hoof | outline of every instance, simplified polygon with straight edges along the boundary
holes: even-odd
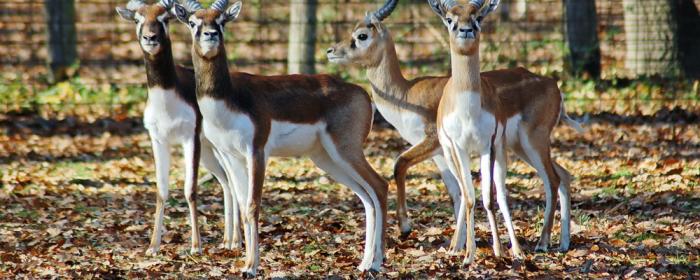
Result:
[[[542,253],[544,253],[548,251],[548,244],[538,243],[535,248],[535,252]]]
[[[410,236],[410,235],[412,232],[412,230],[410,228],[406,231],[402,230],[400,235],[400,239],[403,240],[407,240]]]
[[[474,255],[472,254],[467,254],[464,259],[462,263],[463,266],[467,266],[471,265],[474,261]]]
[[[523,264],[523,260],[521,259],[515,258],[512,263],[512,270],[516,272],[520,271],[524,268]]]
[[[359,279],[376,279],[379,273],[379,271],[374,269],[368,269],[370,270],[366,270],[362,271],[360,275],[359,274]]]
[[[241,278],[246,279],[254,279],[256,277],[256,273],[249,270],[245,270],[241,272]]]
[[[567,243],[566,245],[562,244],[559,248],[559,252],[564,253],[568,252],[569,250],[569,246]]]
[[[202,248],[191,248],[190,250],[190,254],[193,255],[201,255],[202,253]]]
[[[150,247],[145,251],[145,255],[148,256],[157,256],[159,249],[154,247]]]
[[[447,252],[448,255],[455,256],[460,254],[461,253],[461,249],[458,249],[455,247],[450,246],[450,247]]]

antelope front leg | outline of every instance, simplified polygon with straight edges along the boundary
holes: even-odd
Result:
[[[248,276],[255,276],[260,262],[258,224],[262,190],[264,180],[266,160],[265,153],[262,147],[254,148],[253,155],[248,159],[249,189],[246,199],[245,221],[247,229],[246,244],[246,260],[242,272]]]
[[[466,219],[467,232],[465,257],[463,263],[463,264],[467,265],[472,263],[475,257],[476,252],[475,233],[475,192],[471,174],[469,167],[470,166],[469,159],[470,161],[468,150],[458,148],[457,153],[457,158],[466,188],[463,192],[466,192],[466,196],[463,195],[462,206],[467,212],[463,215]]]
[[[191,230],[191,245],[190,254],[201,254],[202,252],[201,240],[197,218],[197,204],[196,200],[197,196],[197,179],[201,148],[199,137],[196,136],[183,144],[183,149],[185,164],[185,197],[187,201],[189,210],[189,219]]]
[[[437,166],[440,171],[442,179],[448,192],[452,201],[453,207],[453,213],[455,221],[459,220],[458,219],[459,210],[462,199],[461,196],[461,192],[458,180],[449,169],[443,155],[438,155],[433,158],[433,160]],[[466,240],[466,235],[463,234],[457,239],[454,248],[456,248],[460,251],[464,248]],[[465,227],[461,229],[460,228],[461,232],[466,233],[466,227]]]
[[[164,140],[158,140],[151,134],[151,142],[155,161],[156,173],[157,196],[156,209],[154,216],[154,227],[152,233],[149,247],[146,251],[146,255],[150,255],[155,256],[159,250],[163,228],[164,207],[164,203],[168,198],[168,179],[170,164],[170,146],[168,142]]]
[[[465,181],[464,170],[460,162],[456,145],[446,136],[442,136],[441,143],[445,143],[442,147],[448,168],[453,175],[457,178],[460,189],[460,200],[461,202],[458,210],[456,214],[456,228],[451,241],[450,247],[448,251],[451,254],[456,254],[463,249],[460,245],[460,240],[468,241],[467,236],[467,229],[465,221],[467,203],[468,187]],[[469,178],[471,178],[470,172],[467,166],[466,172],[469,173]]]
[[[240,227],[239,223],[233,224],[234,220],[238,222],[239,219],[234,219],[234,212],[238,215],[238,204],[231,192],[235,192],[229,184],[232,184],[232,180],[228,180],[222,164],[218,159],[212,145],[206,138],[202,138],[201,153],[200,159],[202,166],[211,172],[218,181],[221,186],[224,196],[224,214],[225,228],[222,248],[229,249],[240,246],[240,234],[236,236],[233,230],[240,231],[234,227]],[[238,239],[234,239],[235,235]]]

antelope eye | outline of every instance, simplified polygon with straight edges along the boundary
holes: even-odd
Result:
[[[195,27],[195,23],[191,21],[190,23],[189,21],[189,25],[192,29],[193,28]]]
[[[448,24],[451,24],[452,23],[452,19],[451,18],[447,18],[446,20]]]
[[[368,35],[366,34],[360,34],[359,36],[358,34],[358,39],[362,41],[366,40],[367,38],[368,40]]]

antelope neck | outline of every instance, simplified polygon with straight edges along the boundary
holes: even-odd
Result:
[[[465,92],[474,92],[481,93],[480,65],[479,62],[479,52],[477,51],[470,55],[462,55],[453,50],[451,53],[452,83],[452,90],[458,93]]]
[[[225,53],[225,48],[221,45],[216,56],[211,59],[199,56],[196,52],[193,45],[192,54],[193,52],[193,62],[195,70],[197,99],[207,96],[217,99],[222,99],[226,96],[234,93],[231,79],[229,75],[228,64]]]
[[[144,57],[147,77],[147,84],[149,88],[153,88],[158,87],[164,89],[171,89],[176,87],[177,79],[176,71],[171,48],[171,43],[169,39],[165,39],[161,44],[161,51],[155,55],[144,53]]]
[[[401,97],[406,94],[408,86],[408,82],[401,73],[399,62],[392,39],[389,37],[387,40],[385,49],[380,62],[375,66],[367,68],[367,76],[374,90],[381,98],[388,99],[391,97]]]

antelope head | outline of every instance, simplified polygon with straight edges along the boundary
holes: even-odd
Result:
[[[186,24],[191,32],[194,51],[198,56],[210,59],[218,55],[223,47],[223,34],[224,24],[237,18],[240,12],[242,3],[239,0],[227,8],[228,4],[228,0],[217,0],[207,9],[202,8],[201,4],[194,0],[186,0],[185,6],[175,3],[173,10],[178,20]]]
[[[398,0],[387,0],[384,5],[374,12],[367,14],[364,19],[357,23],[350,35],[350,39],[339,42],[327,49],[327,57],[331,63],[346,64],[350,63],[357,64],[364,66],[370,66],[378,64],[381,60],[383,55],[383,50],[386,44],[391,42],[391,38],[382,21],[391,14],[398,4]]]
[[[168,27],[168,23],[172,16],[169,11],[175,0],[161,0],[154,4],[149,5],[141,0],[132,0],[127,3],[126,7],[117,7],[116,11],[125,20],[133,21],[136,25],[136,32],[139,43],[143,51],[147,54],[156,55],[162,51],[162,46],[169,42]]]
[[[499,0],[490,0],[488,7],[483,7],[486,0],[471,0],[467,3],[455,0],[427,0],[433,11],[439,16],[448,30],[451,45],[453,50],[463,55],[471,55],[477,51],[481,28],[481,23],[486,16],[497,8]]]

